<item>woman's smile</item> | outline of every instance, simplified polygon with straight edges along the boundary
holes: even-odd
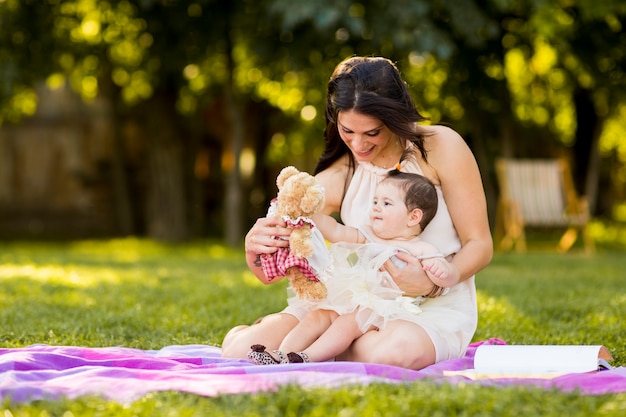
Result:
[[[363,151],[353,150],[353,151],[357,157],[365,158],[372,153],[375,147],[376,146],[372,146],[372,147],[368,149]]]
[[[351,151],[357,160],[363,162],[369,162],[375,165],[383,167],[391,166],[396,163],[401,153],[401,148],[393,147],[397,142],[393,133],[377,118],[351,110],[338,113],[338,128],[341,138]]]

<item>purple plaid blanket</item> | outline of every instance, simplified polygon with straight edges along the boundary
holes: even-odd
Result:
[[[529,384],[548,389],[555,388],[567,391],[577,390],[586,395],[621,392],[626,392],[626,367],[583,374],[569,374],[549,380],[536,379],[506,379],[473,381],[461,376],[445,376],[443,372],[473,368],[473,356],[477,346],[483,343],[504,343],[496,339],[472,344],[463,358],[441,362],[418,371],[383,365],[351,362],[332,362],[267,366],[257,366],[246,360],[222,359],[218,347],[203,345],[175,345],[156,350],[143,350],[120,347],[93,348],[64,346],[34,345],[22,348],[0,349],[0,401],[10,398],[13,403],[23,403],[43,399],[73,398],[95,395],[122,403],[132,402],[151,392],[164,391],[177,391],[206,396],[215,396],[225,394],[252,393],[275,390],[286,384],[295,384],[305,387],[335,387],[348,384],[390,383],[394,384],[407,383],[423,380],[456,384],[460,382],[486,385]]]

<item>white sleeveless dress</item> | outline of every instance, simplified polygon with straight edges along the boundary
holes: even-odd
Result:
[[[410,320],[424,329],[433,342],[436,352],[436,361],[462,357],[475,332],[478,318],[475,281],[474,276],[456,285],[444,296],[424,300],[419,306],[422,311]],[[345,224],[356,228],[369,224],[369,210],[376,185],[387,175],[388,170],[377,167],[369,163],[358,163],[353,177],[346,192],[341,209],[341,218]],[[455,254],[461,247],[461,243],[450,216],[440,187],[436,186],[439,201],[436,215],[419,237],[434,246],[445,256]],[[288,306],[283,312],[294,315],[300,319],[312,308],[318,308],[316,303],[290,297]],[[424,174],[415,159],[408,159],[402,163],[402,171]]]

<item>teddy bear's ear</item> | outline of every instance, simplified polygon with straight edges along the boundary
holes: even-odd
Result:
[[[280,190],[284,184],[287,179],[299,173],[300,171],[296,168],[292,166],[288,166],[284,168],[283,168],[279,174],[276,181],[277,186]]]
[[[325,195],[324,188],[316,183],[309,187],[306,192],[300,203],[300,207],[304,212],[312,214],[317,212],[321,210],[324,206],[325,199]]]

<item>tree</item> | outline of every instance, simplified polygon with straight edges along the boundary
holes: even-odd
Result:
[[[12,122],[24,114],[33,113],[34,101],[31,85],[42,79],[65,80],[87,100],[105,93],[114,105],[114,123],[119,129],[126,119],[142,130],[146,145],[146,183],[143,201],[134,198],[135,207],[146,220],[146,232],[152,237],[168,240],[184,240],[191,236],[189,214],[190,183],[185,179],[191,178],[193,139],[198,137],[194,127],[201,124],[207,107],[222,96],[227,104],[226,121],[230,123],[229,137],[222,138],[224,143],[232,143],[235,165],[227,177],[230,188],[226,194],[229,198],[241,194],[238,176],[238,157],[241,152],[243,118],[235,80],[236,63],[233,54],[244,31],[235,31],[240,19],[239,10],[248,10],[253,1],[228,2],[205,0],[192,3],[154,0],[122,1],[69,0],[45,2],[30,1],[22,2],[7,0],[0,12],[4,29],[0,54],[8,61],[1,74],[5,87],[0,98],[2,119]],[[124,175],[123,145],[116,150],[121,160],[116,163],[119,181],[117,199],[124,232],[135,233],[139,231],[132,225],[132,205],[129,201],[129,181]],[[227,207],[228,219],[225,225],[233,225],[234,231],[228,233],[230,243],[239,235],[241,220],[237,217],[241,200],[235,197]],[[33,54],[22,53],[25,45]]]
[[[102,94],[112,100],[119,139],[115,172],[119,218],[125,232],[146,234],[159,239],[185,240],[203,225],[203,195],[194,169],[210,141],[209,159],[220,166],[210,191],[213,204],[208,217],[219,216],[225,238],[232,246],[241,240],[245,223],[263,214],[268,199],[275,193],[274,178],[281,165],[294,164],[311,171],[322,147],[324,88],[330,72],[341,59],[353,54],[386,56],[397,62],[423,111],[436,122],[451,123],[465,136],[478,157],[491,201],[496,201],[491,169],[495,155],[546,156],[565,149],[574,153],[579,187],[594,199],[601,175],[611,175],[626,166],[623,124],[625,117],[624,77],[626,40],[621,32],[626,14],[621,2],[580,0],[564,2],[488,0],[439,1],[415,0],[382,1],[316,0],[296,2],[285,0],[198,0],[191,2],[160,0],[24,0],[0,1],[0,60],[0,122],[10,122],[33,111],[36,101],[32,87],[35,81],[67,82],[87,100]],[[125,158],[123,129],[128,123],[138,127],[145,142],[145,155],[130,172]],[[624,186],[623,175],[610,179]],[[134,187],[142,178],[148,180],[144,187]],[[599,158],[613,162],[599,165]]]

